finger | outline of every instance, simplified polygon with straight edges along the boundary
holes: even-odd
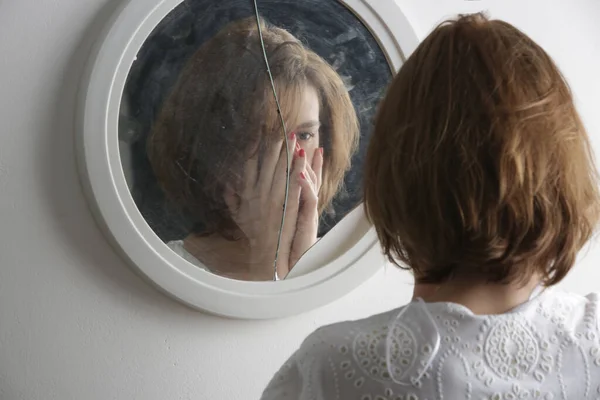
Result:
[[[301,190],[300,199],[303,204],[305,209],[311,209],[316,207],[318,199],[317,193],[313,184],[307,178],[306,174],[301,173],[297,180],[300,186]]]
[[[315,173],[316,177],[317,190],[320,190],[322,183],[322,172],[324,160],[324,155],[323,148],[321,147],[314,151],[316,152],[313,157],[312,169]]]
[[[275,173],[277,174],[277,177],[285,177],[289,170],[294,159],[295,151],[300,149],[297,140],[296,136],[293,131],[288,137],[287,148],[287,152],[285,146],[282,146],[281,151],[277,165]],[[273,183],[281,183],[280,181]]]
[[[318,229],[317,194],[313,185],[310,180],[306,169],[311,169],[307,164],[304,169],[298,174],[294,171],[293,179],[294,183],[298,184],[300,188],[300,194],[298,214],[291,251],[290,264],[292,268],[300,258],[314,243],[316,239]]]
[[[299,176],[306,167],[306,160],[305,153],[299,151],[295,156],[292,163],[290,170],[290,189],[288,195],[288,200],[290,203],[300,199],[300,191],[301,191],[299,183],[294,177]],[[299,204],[295,203],[291,206],[293,207]]]
[[[306,165],[305,173],[309,174],[308,175],[307,177],[311,183],[312,184],[316,187],[317,183],[317,176],[316,174],[311,167],[312,166]]]
[[[300,168],[304,168],[306,155],[305,151],[297,146],[296,140],[294,134],[294,139],[289,141],[290,161],[291,164],[288,169],[288,156],[283,150],[280,157],[272,184],[271,192],[273,197],[281,197],[285,192],[287,177],[287,173],[292,173],[292,169],[296,167]],[[297,160],[301,165],[294,164]],[[296,151],[295,149],[300,149]]]
[[[301,174],[301,178],[307,180],[310,185],[312,186],[314,192],[316,189],[316,176],[309,165],[306,165],[304,170],[303,170]]]
[[[308,175],[306,177],[313,186],[318,193],[317,178],[317,176],[310,165],[307,164],[304,172]],[[318,149],[316,149],[313,154],[313,158],[312,162],[314,165],[314,158],[316,155],[318,151]]]
[[[305,161],[301,157],[296,157],[293,162],[290,174],[290,185],[288,195],[288,199],[285,210],[284,228],[282,234],[282,246],[285,246],[285,250],[290,250],[295,233],[299,210],[300,206],[301,188],[300,182],[296,179],[292,178],[298,176],[304,166]]]

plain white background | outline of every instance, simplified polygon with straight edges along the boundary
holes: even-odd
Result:
[[[0,400],[214,399],[219,400],[256,400],[271,375],[308,333],[318,326],[343,319],[354,319],[401,305],[411,296],[410,276],[388,267],[348,297],[308,314],[283,320],[256,322],[224,320],[186,309],[146,285],[118,258],[95,225],[79,188],[73,151],[75,95],[77,85],[91,42],[116,2],[103,0],[5,0],[0,1]],[[554,57],[572,85],[583,118],[600,155],[600,24],[600,3],[596,0],[397,0],[421,39],[437,21],[450,14],[488,9],[493,17],[505,19],[526,31]],[[563,286],[581,293],[600,289],[600,245],[593,245]]]

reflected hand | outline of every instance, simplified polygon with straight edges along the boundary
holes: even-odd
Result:
[[[274,263],[285,198],[286,173],[289,166],[286,149],[285,142],[281,142],[266,152],[262,161],[259,166],[258,155],[248,160],[243,173],[244,186],[238,194],[232,187],[226,188],[225,199],[234,221],[244,235],[245,250],[248,254],[247,261],[244,270],[248,275],[245,279],[250,280],[272,280],[274,276]],[[297,207],[288,207],[286,212],[278,257],[277,268],[278,277],[282,278],[286,276],[291,267],[289,263],[298,213]],[[296,136],[292,133],[288,141],[291,165],[291,176],[300,175],[300,164],[293,155],[296,148]],[[294,186],[290,184],[290,193]]]
[[[293,177],[300,189],[298,202],[299,206],[296,225],[296,230],[292,245],[289,264],[291,269],[295,265],[305,252],[313,246],[317,241],[319,217],[318,202],[318,197],[322,182],[323,152],[323,148],[315,149],[315,152],[312,162],[310,166],[303,154],[298,158],[300,162],[301,172]],[[305,152],[302,149],[300,153]]]

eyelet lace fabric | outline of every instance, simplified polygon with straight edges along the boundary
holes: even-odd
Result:
[[[600,333],[598,327],[598,295],[579,296],[555,290],[550,290],[505,315],[477,316],[465,307],[450,303],[425,303],[417,301],[399,309],[358,321],[344,322],[321,328],[307,338],[299,349],[276,374],[264,392],[261,400],[484,400],[534,399],[549,400],[600,400]]]

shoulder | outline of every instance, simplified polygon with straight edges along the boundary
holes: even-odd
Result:
[[[185,260],[197,267],[207,270],[205,266],[201,262],[185,249],[185,245],[183,240],[172,241],[165,244],[173,251],[173,252]]]
[[[197,262],[193,256],[192,257],[190,253],[188,253],[184,246],[184,242],[181,240],[177,240],[175,241],[171,241],[166,243],[166,244],[174,253],[183,258],[187,261],[196,264]]]
[[[537,307],[537,312],[547,319],[553,322],[570,327],[574,330],[599,332],[599,309],[600,293],[592,293],[584,296],[556,289],[552,289],[549,293],[543,296]]]
[[[184,250],[183,241],[181,240],[174,240],[176,241],[171,241],[166,243],[167,246],[172,250],[178,253]]]
[[[331,356],[339,354],[344,355],[351,352],[354,348],[359,347],[363,340],[369,339],[370,342],[385,338],[388,332],[388,327],[394,316],[398,314],[399,309],[395,309],[381,314],[377,314],[367,318],[353,321],[346,321],[324,326],[318,329],[306,338],[301,348],[309,353],[316,348],[319,353]]]
[[[263,395],[262,400],[281,399],[299,400],[310,399],[337,399],[347,395],[348,386],[358,390],[371,375],[386,380],[387,369],[383,365],[385,359],[381,357],[381,346],[385,346],[389,320],[399,311],[396,310],[359,320],[336,323],[319,328],[306,338],[298,350],[282,367],[269,384]]]

